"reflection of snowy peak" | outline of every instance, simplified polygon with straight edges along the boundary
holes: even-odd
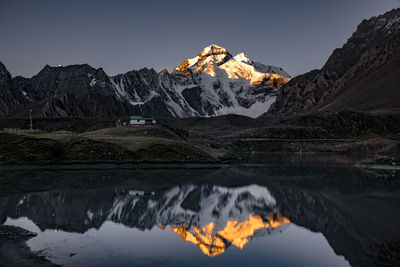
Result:
[[[118,189],[103,192],[99,194],[91,194],[73,195],[62,193],[51,192],[31,194],[14,200],[18,216],[25,216],[30,218],[42,229],[55,227],[60,219],[67,223],[67,231],[83,232],[93,227],[98,228],[107,220],[142,229],[151,229],[157,225],[163,225],[180,226],[186,223],[190,226],[203,226],[213,222],[216,231],[223,229],[228,221],[242,222],[248,220],[251,215],[256,215],[268,222],[267,215],[276,211],[276,202],[274,198],[265,187],[254,185],[235,188],[229,188],[207,185],[182,185],[163,191],[152,192],[118,190]],[[76,205],[72,199],[78,199],[80,204]],[[0,212],[0,215],[15,217],[11,214],[7,215]]]
[[[132,191],[130,195],[115,199],[111,210],[108,216],[108,220],[143,229],[150,229],[156,225],[162,229],[169,227],[184,240],[197,245],[203,253],[209,256],[213,256],[223,253],[230,244],[242,248],[252,239],[258,236],[275,233],[281,230],[291,222],[275,210],[276,201],[265,187],[254,185],[231,189],[217,186],[206,186],[184,185],[186,186],[175,187],[161,194],[153,196],[144,202],[143,197]]]
[[[127,195],[114,199],[113,206],[109,213],[108,219],[117,222],[121,222],[127,225],[133,226],[132,223],[148,228],[152,228],[156,225],[170,225],[179,226],[185,223],[197,226],[203,226],[213,222],[215,225],[215,230],[220,230],[224,228],[227,222],[231,220],[239,221],[244,221],[248,219],[250,215],[255,214],[265,215],[272,211],[276,203],[274,199],[266,188],[254,185],[232,189],[215,186],[205,186],[185,185],[187,186],[175,187],[161,194],[157,194],[144,202],[142,198],[137,198]]]
[[[0,217],[25,217],[31,221],[42,231],[49,229],[83,233],[93,228],[100,229],[106,221],[144,230],[151,230],[156,227],[163,230],[168,229],[178,235],[185,241],[193,243],[206,255],[215,256],[224,252],[230,245],[243,249],[250,240],[261,236],[279,233],[289,225],[290,221],[281,215],[276,206],[276,201],[265,187],[254,185],[235,188],[230,188],[208,185],[182,185],[164,191],[150,192],[134,190],[124,190],[112,189],[95,194],[84,192],[80,195],[65,193],[50,192],[29,194],[21,198],[16,198],[8,202],[10,206],[0,213]]]

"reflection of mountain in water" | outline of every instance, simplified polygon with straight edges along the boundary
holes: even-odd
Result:
[[[290,223],[290,221],[279,213],[270,213],[265,219],[259,215],[249,215],[248,219],[241,222],[235,221],[227,221],[225,228],[217,232],[215,230],[215,224],[212,222],[202,227],[194,226],[189,229],[188,224],[184,224],[178,227],[171,226],[171,229],[179,235],[184,240],[192,243],[198,246],[205,255],[211,256],[215,256],[224,252],[231,243],[242,250],[248,242],[255,236],[270,234],[274,231]]]
[[[393,254],[396,260],[400,245],[399,214],[400,200],[400,181],[398,173],[364,172],[346,164],[342,161],[333,164],[331,159],[326,162],[304,162],[294,158],[290,163],[272,165],[267,168],[257,168],[237,167],[188,170],[184,169],[97,171],[31,172],[37,179],[31,178],[27,181],[23,172],[1,174],[0,184],[2,188],[17,181],[22,181],[18,186],[27,192],[32,191],[43,191],[38,193],[24,193],[24,196],[8,196],[0,198],[0,223],[5,221],[7,217],[16,218],[25,216],[37,224],[41,230],[55,228],[66,231],[82,233],[92,228],[97,229],[108,220],[144,230],[158,226],[172,226],[193,234],[196,226],[201,230],[210,223],[214,224],[212,239],[225,228],[229,221],[245,222],[252,216],[260,216],[264,223],[269,222],[268,216],[278,210],[293,223],[315,232],[322,233],[336,253],[344,256],[354,266],[371,266],[388,258],[387,266],[393,265],[393,258],[384,256]],[[142,190],[154,190],[156,194],[146,197],[132,197],[128,192],[133,189]],[[218,184],[221,186],[203,185],[178,185],[187,183]],[[250,239],[266,232],[261,228]],[[249,182],[260,186],[247,186]],[[214,254],[211,247],[208,254]],[[310,160],[309,156],[300,159]],[[203,230],[202,236],[207,236]]]
[[[185,240],[193,243],[199,247],[205,255],[214,256],[224,252],[226,248],[232,244],[242,249],[253,237],[272,233],[291,222],[276,211],[276,201],[265,187],[252,185],[235,188],[207,185],[184,185],[147,195],[137,191],[129,190],[105,190],[96,194],[58,193],[53,192],[29,194],[19,199],[10,200],[7,213],[1,215],[4,217],[27,217],[37,224],[41,230],[48,229],[61,229],[67,231],[84,232],[91,228],[99,228],[106,220],[141,229],[151,229],[156,226],[163,228],[170,226],[172,230]]]

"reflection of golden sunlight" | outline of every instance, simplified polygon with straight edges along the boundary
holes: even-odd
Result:
[[[200,227],[195,226],[187,230],[188,224],[186,223],[178,227],[171,226],[171,229],[176,233],[184,240],[197,245],[204,254],[210,256],[215,256],[219,254],[224,253],[228,245],[232,244],[241,249],[243,249],[257,230],[264,229],[273,229],[290,223],[290,221],[279,213],[276,214],[275,219],[273,214],[271,213],[267,215],[268,221],[264,222],[260,215],[250,215],[248,220],[239,223],[238,221],[228,221],[224,229],[221,230],[214,234],[213,231],[215,226],[212,222],[200,228]]]
[[[54,232],[57,233],[59,231],[56,229],[54,229]]]
[[[158,225],[156,226],[162,230],[165,230],[166,226],[161,225]]]

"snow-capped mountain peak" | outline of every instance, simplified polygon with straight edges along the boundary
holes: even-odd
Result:
[[[229,114],[238,114],[252,117],[256,117],[266,112],[275,99],[276,90],[291,79],[283,70],[276,67],[268,66],[252,61],[243,52],[234,57],[223,47],[213,44],[206,47],[195,57],[186,59],[170,73],[164,72],[159,75],[149,71],[141,71],[111,78],[116,89],[117,96],[124,99],[139,109],[154,103],[163,103],[163,105],[157,104],[157,109],[164,108],[163,115],[168,113],[175,117],[182,117],[213,116]],[[154,114],[154,107],[150,111]]]
[[[275,66],[267,65],[251,60],[244,52],[242,52],[233,57],[238,62],[244,63],[253,66],[258,72],[265,73],[277,74],[284,77],[289,78],[291,76],[287,73],[281,68]]]
[[[88,65],[77,65],[62,67],[47,67],[31,79],[23,79],[16,83],[19,91],[26,94],[26,99],[32,99],[36,101],[44,101],[38,113],[47,116],[93,116],[101,114],[103,116],[128,116],[134,114],[150,113],[154,116],[163,117],[204,117],[233,114],[256,117],[266,112],[275,99],[276,91],[290,79],[283,71],[279,73],[279,68],[267,66],[253,61],[243,53],[234,57],[223,47],[213,44],[203,49],[197,56],[187,59],[170,73],[165,70],[158,73],[154,70],[145,68],[110,77],[101,69],[95,69]],[[93,94],[97,94],[95,100],[108,105],[96,105],[96,110],[91,106],[84,104],[93,99]],[[76,94],[80,94],[78,100],[73,100]]]
[[[217,45],[213,44],[203,49],[202,52],[195,57],[190,59],[187,59],[173,70],[173,72],[180,72],[189,75],[189,73],[197,73],[202,72],[210,75],[214,77],[216,76],[216,67],[224,70],[230,79],[237,79],[242,78],[249,81],[250,84],[261,84],[264,80],[271,79],[281,79],[281,81],[276,87],[280,88],[281,85],[289,81],[290,76],[283,69],[273,66],[267,66],[249,59],[247,55],[244,52],[240,53],[234,57],[224,48]]]
[[[251,61],[244,52],[242,52],[238,54],[233,58],[237,61],[240,62],[247,63],[251,62]]]
[[[205,72],[215,77],[214,65],[220,65],[224,63],[233,56],[224,48],[217,45],[213,44],[204,48],[196,57],[187,59],[173,70],[173,72],[181,72],[187,74],[189,73],[189,69],[193,72]]]
[[[229,54],[227,50],[224,48],[215,44],[211,44],[203,49],[199,56],[204,57],[214,56],[219,55],[227,55]]]

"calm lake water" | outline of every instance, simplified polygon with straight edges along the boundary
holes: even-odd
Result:
[[[379,264],[395,264],[399,257],[400,229],[400,177],[398,173],[359,170],[353,166],[354,161],[332,157],[278,157],[263,161],[267,164],[246,166],[221,166],[185,167],[85,170],[0,170],[1,197],[0,202],[0,222],[9,225],[19,226],[39,234],[26,243],[31,249],[54,263],[69,266],[291,266],[373,266]],[[259,163],[264,160],[252,160]]]

